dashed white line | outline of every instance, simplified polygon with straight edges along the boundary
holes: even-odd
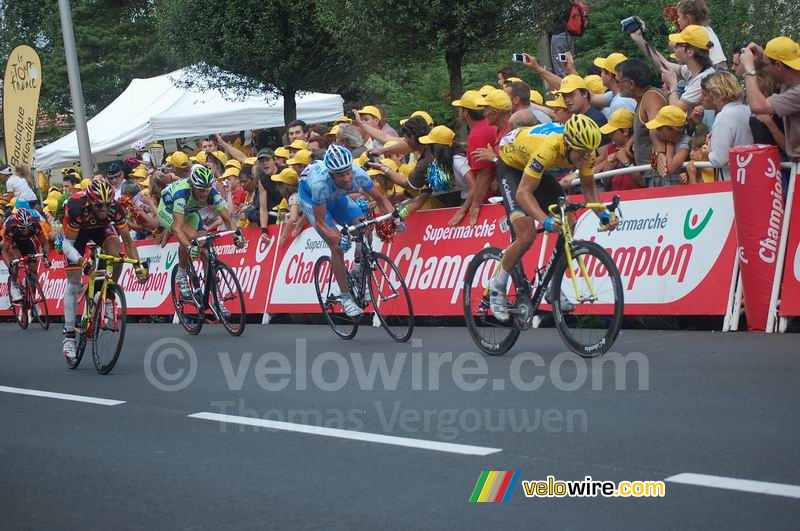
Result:
[[[800,498],[800,486],[778,483],[759,481],[741,479],[710,475],[691,473],[682,473],[665,479],[664,481],[683,484],[715,488],[762,494],[795,498]]]
[[[493,448],[441,442],[371,433],[315,426],[247,417],[227,415],[208,412],[203,412],[189,415],[190,418],[245,425],[323,436],[422,449],[466,455],[473,455],[484,456],[503,451],[498,448]]]
[[[0,392],[41,397],[79,402],[88,403],[106,406],[113,406],[123,404],[126,402],[124,401],[115,400],[76,395],[59,393],[53,392],[19,388],[14,387],[0,386]]]

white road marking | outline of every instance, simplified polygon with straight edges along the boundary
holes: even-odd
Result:
[[[383,444],[431,450],[466,455],[474,455],[483,456],[492,454],[502,451],[502,449],[441,442],[347,430],[276,421],[254,418],[205,412],[188,415],[192,418],[245,425],[331,437]]]
[[[99,405],[110,406],[120,405],[125,403],[125,401],[107,399],[68,394],[59,393],[3,386],[0,386],[0,392],[42,397],[79,402],[88,403]]]
[[[755,493],[796,498],[800,498],[800,486],[769,482],[748,480],[710,475],[690,473],[682,473],[665,479],[664,481],[684,484]]]

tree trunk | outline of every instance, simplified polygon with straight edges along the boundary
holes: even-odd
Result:
[[[461,67],[464,55],[464,51],[445,51],[445,58],[449,76],[451,100],[454,100],[460,98],[463,92],[463,80]]]
[[[284,101],[284,126],[296,119],[296,100],[295,102],[296,90],[293,88],[285,88],[282,90],[282,94]]]

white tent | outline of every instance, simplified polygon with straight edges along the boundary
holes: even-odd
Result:
[[[165,75],[146,79],[134,79],[120,96],[88,122],[91,149],[95,162],[111,160],[126,152],[137,139],[149,142],[153,140],[203,136],[208,134],[283,126],[283,98],[278,95],[266,95],[262,93],[249,93],[244,98],[221,94],[219,90],[197,91],[178,86],[179,82],[187,76],[186,70],[182,69]],[[343,98],[337,94],[307,93],[296,97],[297,117],[309,123],[331,122],[343,114]],[[37,169],[43,170],[64,166],[80,159],[75,131],[35,151],[34,162]]]

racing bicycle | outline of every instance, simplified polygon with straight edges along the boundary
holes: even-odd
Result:
[[[405,342],[411,337],[414,325],[414,316],[410,293],[398,268],[387,255],[374,251],[366,234],[368,228],[391,219],[395,220],[400,219],[399,213],[396,211],[341,229],[342,234],[355,236],[357,244],[361,244],[362,254],[361,274],[354,275],[352,271],[347,272],[348,289],[354,300],[364,310],[371,304],[377,317],[391,338],[399,342]],[[342,307],[340,289],[333,272],[330,255],[320,256],[314,266],[314,278],[316,294],[326,320],[336,334],[343,339],[351,339],[355,336],[362,317],[351,318],[346,315]]]
[[[89,260],[84,267],[84,274],[88,274],[88,280],[77,306],[83,310],[78,319],[76,355],[73,360],[67,359],[68,367],[75,370],[81,362],[88,341],[92,341],[92,356],[95,369],[100,375],[106,375],[113,369],[120,355],[126,331],[127,311],[126,299],[123,289],[113,279],[114,265],[119,264],[128,264],[149,270],[149,259],[144,261],[105,254],[96,247],[92,247]]]
[[[46,331],[49,327],[49,316],[46,298],[35,271],[35,266],[32,271],[31,265],[38,264],[38,259],[47,258],[45,254],[39,253],[12,260],[12,271],[15,266],[19,266],[17,278],[17,282],[22,298],[16,301],[11,299],[11,276],[8,280],[8,291],[10,303],[16,320],[22,329],[26,329],[32,319],[38,322]]]
[[[558,203],[548,207],[550,215],[568,222],[562,222],[553,253],[548,263],[535,271],[531,281],[526,278],[521,259],[510,274],[507,289],[507,300],[510,319],[506,322],[499,321],[490,311],[488,283],[494,276],[504,252],[499,248],[487,247],[475,255],[467,270],[464,281],[464,315],[471,337],[481,350],[490,355],[502,355],[513,347],[521,332],[532,327],[543,298],[552,305],[552,312],[556,327],[562,339],[572,351],[584,357],[595,357],[603,354],[611,348],[619,332],[623,318],[623,290],[619,272],[612,258],[604,248],[593,242],[574,239],[571,220],[574,213],[583,209],[608,208],[614,221],[619,205],[619,196],[614,196],[611,203],[578,203],[561,197]]]
[[[202,248],[208,260],[205,269],[199,268],[195,265],[194,260],[188,260],[187,273],[191,294],[188,298],[181,295],[177,282],[177,267],[173,268],[171,276],[171,294],[178,319],[185,330],[192,335],[197,335],[207,319],[212,318],[221,323],[232,336],[239,336],[243,333],[246,321],[245,304],[242,290],[238,279],[233,269],[218,258],[213,245],[214,241],[225,236],[234,235],[238,238],[243,237],[239,228],[235,230],[223,231],[192,239],[191,243]]]

